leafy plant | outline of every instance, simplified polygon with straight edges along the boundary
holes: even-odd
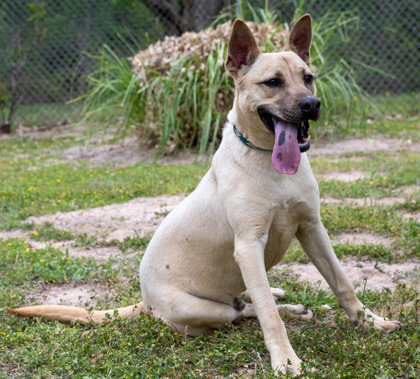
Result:
[[[99,56],[94,57],[99,63],[99,69],[89,76],[91,86],[89,92],[80,99],[85,99],[86,116],[105,115],[109,119],[112,113],[115,117],[122,116],[120,131],[126,133],[133,128],[140,134],[143,139],[159,147],[158,154],[169,153],[181,148],[188,149],[197,148],[199,153],[213,152],[221,136],[220,127],[224,122],[228,108],[233,99],[233,85],[224,66],[226,50],[226,41],[219,41],[214,51],[208,56],[203,70],[197,60],[181,56],[172,65],[167,73],[161,75],[151,67],[145,67],[145,72],[141,80],[132,74],[129,62],[118,56],[106,45]],[[355,114],[361,116],[371,105],[369,98],[357,84],[351,66],[345,60],[329,61],[328,49],[334,36],[342,46],[349,42],[350,31],[357,29],[358,17],[350,12],[338,13],[330,13],[315,21],[313,27],[314,37],[312,51],[312,62],[320,78],[317,82],[318,92],[326,110],[320,123],[317,123],[316,130],[324,130],[323,126],[333,127],[335,131],[348,133]],[[256,9],[246,3],[247,15],[257,22],[275,22],[277,17],[267,6],[263,9]],[[272,35],[263,46],[265,51],[278,51],[279,47],[270,43]],[[220,16],[217,22],[223,22],[229,13]],[[362,117],[358,117],[361,126],[364,122]],[[219,98],[224,98],[224,104],[220,104]]]

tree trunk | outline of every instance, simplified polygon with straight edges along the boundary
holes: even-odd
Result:
[[[232,0],[146,0],[139,0],[153,12],[159,19],[164,29],[166,35],[180,35],[187,31],[191,31],[198,32],[208,27],[215,18],[224,8],[232,3]]]

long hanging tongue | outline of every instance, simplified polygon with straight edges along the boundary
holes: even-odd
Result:
[[[297,139],[297,126],[274,118],[273,118],[275,133],[275,142],[272,157],[272,162],[275,168],[279,173],[292,175],[297,172],[300,162],[301,155]]]

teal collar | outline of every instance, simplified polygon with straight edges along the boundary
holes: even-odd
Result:
[[[268,150],[260,148],[257,146],[256,146],[249,141],[239,132],[235,126],[234,124],[233,126],[233,130],[236,136],[239,138],[241,142],[250,148],[262,151],[269,151],[271,152],[273,150]]]

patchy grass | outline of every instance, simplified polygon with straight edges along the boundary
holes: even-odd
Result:
[[[397,213],[397,212],[390,210],[390,207],[370,206],[357,207],[345,205],[324,205],[321,209],[321,215],[323,222],[329,233],[333,235],[339,233],[364,230],[383,235],[394,239],[395,243],[395,247],[404,248],[404,256],[416,255],[420,257],[420,224],[413,219],[407,219]],[[393,258],[401,258],[401,254],[397,250]]]
[[[420,139],[420,122],[418,118],[397,118],[391,119],[381,118],[373,121],[371,125],[372,132],[384,134],[392,138],[409,139],[413,142],[418,142]]]
[[[13,286],[18,286],[29,287],[33,282],[40,281],[46,283],[52,283],[87,280],[105,280],[109,278],[114,274],[110,262],[106,264],[98,264],[95,259],[81,258],[71,259],[67,253],[63,254],[60,250],[48,246],[43,249],[34,249],[28,242],[17,238],[4,240],[0,238],[0,255],[2,258],[0,262],[0,271],[1,275],[0,282],[1,288],[7,288]]]
[[[79,377],[201,377],[217,376],[230,377],[250,376],[261,378],[273,377],[270,366],[269,355],[264,345],[263,336],[256,320],[241,321],[225,327],[212,336],[193,338],[171,333],[169,326],[154,318],[143,316],[133,320],[116,321],[111,324],[100,327],[62,325],[56,322],[47,323],[37,320],[23,320],[1,315],[0,373],[4,376],[16,375],[38,377],[66,376]],[[401,285],[393,294],[386,290],[379,292],[363,291],[358,294],[362,300],[377,312],[396,317],[404,323],[404,329],[387,336],[374,331],[365,332],[362,327],[354,327],[339,308],[335,299],[330,293],[296,280],[293,276],[277,275],[273,273],[270,277],[271,285],[283,287],[288,291],[289,301],[304,303],[316,312],[316,319],[308,322],[290,322],[286,323],[291,343],[308,368],[317,367],[317,372],[305,372],[305,377],[341,376],[356,377],[372,377],[383,374],[393,377],[415,378],[419,369],[418,338],[419,329],[416,320],[416,304],[418,292]],[[121,305],[138,301],[138,284],[125,285],[125,296],[117,301]],[[23,296],[14,293],[14,297],[1,297],[0,306],[10,305],[11,301],[23,301]],[[326,311],[323,305],[329,305],[333,310]]]
[[[45,162],[35,158],[18,158],[10,160],[0,160],[2,167],[0,174],[0,230],[19,226],[19,222],[33,215],[37,216],[45,214],[89,208],[108,204],[125,202],[133,198],[143,196],[156,196],[162,194],[188,193],[192,191],[206,171],[207,166],[197,164],[190,166],[166,166],[154,165],[148,166],[139,164],[125,167],[92,167],[86,162],[80,162],[76,164],[70,164],[62,162]]]
[[[138,277],[138,265],[150,238],[137,235],[122,240],[100,241],[81,230],[60,230],[52,223],[36,224],[27,221],[27,217],[124,202],[136,197],[191,192],[209,166],[197,164],[189,166],[134,165],[118,168],[108,164],[96,168],[84,161],[70,164],[59,160],[58,150],[84,142],[82,137],[68,137],[61,139],[48,138],[23,139],[15,144],[8,141],[0,141],[0,230],[19,228],[27,232],[28,238],[0,238],[0,377],[95,377],[186,377],[245,377],[268,378],[273,377],[261,330],[256,320],[244,320],[225,327],[211,336],[194,338],[171,334],[169,327],[146,315],[134,320],[116,321],[103,327],[75,325],[71,326],[37,320],[18,319],[4,312],[4,308],[30,303],[30,291],[39,284],[103,282],[107,284],[113,295],[98,298],[98,308],[103,309],[129,305],[142,300]],[[359,298],[377,313],[399,319],[404,325],[403,329],[387,336],[352,325],[330,291],[324,291],[318,286],[297,279],[294,275],[274,270],[268,274],[271,285],[287,290],[287,302],[303,303],[315,312],[315,319],[307,322],[286,321],[290,341],[308,369],[304,377],[416,378],[420,369],[418,307],[418,290],[401,284],[394,290],[370,291],[362,286],[357,288]],[[389,152],[346,154],[337,161],[324,156],[310,159],[316,173],[362,171],[369,176],[356,182],[324,181],[320,183],[321,195],[341,199],[342,203],[325,205],[321,208],[324,224],[332,236],[347,232],[368,231],[392,240],[392,246],[343,243],[334,246],[338,257],[350,256],[363,257],[390,263],[420,254],[420,225],[415,218],[408,219],[402,214],[418,212],[419,194],[418,164],[419,154],[415,152],[396,151]],[[109,245],[118,247],[123,254],[102,264],[91,258],[71,258],[66,252],[54,247],[52,241],[71,241],[73,246],[87,249],[93,246]],[[373,128],[396,138],[418,138],[417,127],[410,129],[409,124],[418,125],[418,120],[386,121],[380,127],[375,119]],[[345,202],[348,197],[380,197],[396,196],[407,187],[413,189],[401,204],[356,206]],[[308,262],[296,240],[283,259],[287,262]],[[31,246],[31,240],[45,243],[45,247],[40,249]],[[165,217],[167,212],[161,212],[155,216]],[[314,366],[318,371],[309,371]]]
[[[400,151],[396,152],[377,152],[374,154],[370,153],[344,154],[339,161],[332,161],[324,157],[316,157],[312,159],[312,164],[316,175],[333,171],[340,172],[363,171],[368,173],[368,177],[351,182],[345,182],[337,180],[323,180],[319,181],[320,192],[322,196],[329,196],[340,199],[348,197],[369,197],[378,198],[395,195],[398,189],[404,186],[419,186],[420,191],[420,179],[418,173],[418,153]],[[356,161],[352,158],[358,158]]]
[[[54,228],[53,224],[50,222],[45,222],[44,224],[35,226],[35,230],[31,234],[31,238],[41,241],[65,241],[72,240],[76,237],[74,234],[68,231]]]
[[[358,260],[363,259],[375,260],[388,263],[395,262],[403,258],[412,255],[409,253],[405,254],[399,251],[396,252],[394,248],[387,247],[382,244],[372,244],[366,243],[360,244],[341,243],[337,244],[333,244],[334,251],[337,257],[340,258],[351,256],[357,257]],[[310,262],[309,258],[304,252],[297,240],[295,238],[282,260],[285,263],[291,263],[295,262],[302,263],[306,263]]]

